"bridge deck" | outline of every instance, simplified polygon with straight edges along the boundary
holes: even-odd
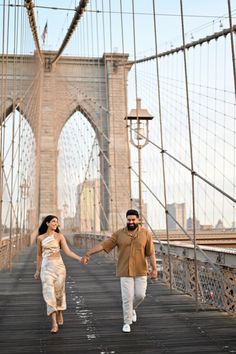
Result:
[[[40,282],[34,281],[33,276],[34,270],[35,248],[30,248],[22,253],[19,259],[15,261],[12,274],[6,271],[0,272],[0,350],[1,354],[44,353],[56,354],[65,353],[69,354],[102,353],[126,354],[193,353],[236,353],[236,319],[224,313],[212,310],[195,312],[195,303],[187,296],[176,293],[170,294],[169,290],[160,282],[149,283],[147,297],[138,312],[138,322],[132,325],[132,332],[128,334],[121,333],[122,321],[122,315],[119,282],[115,275],[115,269],[111,260],[101,254],[94,256],[88,266],[82,266],[75,261],[64,257],[67,268],[67,298],[68,308],[64,315],[65,323],[56,336],[49,333],[50,323],[46,315],[45,306],[42,298]]]

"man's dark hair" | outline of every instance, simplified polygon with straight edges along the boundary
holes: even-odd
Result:
[[[126,217],[130,215],[134,215],[138,217],[139,219],[139,214],[137,210],[133,209],[129,209],[126,213]]]

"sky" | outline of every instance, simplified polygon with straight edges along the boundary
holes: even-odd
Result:
[[[122,49],[121,17],[120,12],[122,3],[124,40],[124,49],[129,53],[133,53],[133,35],[130,24],[132,23],[132,0],[124,0],[126,1],[114,0],[110,1],[106,0],[90,0],[87,8],[88,12],[83,15],[84,19],[89,15],[88,21],[95,27],[98,25],[100,35],[103,36],[102,29],[104,19],[106,25],[105,42],[100,37],[100,53],[105,49],[110,50],[111,46],[119,51]],[[205,35],[219,30],[221,25],[228,27],[227,19],[224,16],[228,13],[227,0],[200,0],[196,1],[190,0],[183,0],[183,9],[185,17],[185,27],[186,39],[194,38],[197,34],[198,38]],[[160,51],[168,50],[171,45],[178,46],[181,41],[180,14],[180,4],[179,0],[160,0],[155,2]],[[48,32],[44,49],[56,50],[59,47],[73,16],[73,11],[67,10],[55,10],[36,8],[35,10],[39,33],[42,34],[45,24],[48,23]],[[140,56],[144,53],[152,52],[153,48],[153,38],[150,34],[153,32],[152,15],[153,0],[134,0],[134,6],[136,27],[137,47],[137,52]],[[37,0],[34,5],[72,9],[78,5],[79,1],[70,0],[57,2],[50,0],[49,1]],[[73,52],[74,41],[64,52],[70,54]],[[235,10],[236,6],[236,0],[231,0],[231,8]],[[104,16],[100,13],[93,13],[94,10],[101,10],[104,8]],[[94,55],[97,55],[98,50],[94,47]],[[111,19],[110,32],[108,26]],[[93,15],[91,18],[91,11]]]
[[[191,112],[193,119],[195,155],[196,166],[199,172],[228,192],[235,195],[235,184],[233,180],[235,163],[235,108],[232,104],[232,81],[229,43],[217,41],[220,43],[211,43],[206,50],[197,49],[189,54],[189,72],[191,99]],[[153,27],[152,0],[111,0],[90,0],[87,9],[63,55],[93,56],[97,57],[102,56],[104,52],[128,52],[130,59],[141,58],[154,54],[155,41]],[[168,117],[165,121],[165,138],[169,152],[189,164],[189,153],[186,147],[187,125],[181,118],[186,116],[183,98],[184,85],[182,64],[177,56],[176,60],[166,59],[161,66],[163,107],[164,115]],[[74,14],[72,10],[79,4],[79,0],[55,1],[35,0],[35,15],[40,43],[43,50],[58,50]],[[183,0],[185,41],[190,42],[228,27],[227,10],[227,0]],[[160,0],[155,2],[159,53],[182,45],[180,10],[180,0]],[[153,74],[155,70],[154,62],[147,65],[140,65],[137,69],[138,84],[137,91],[142,98],[142,102],[156,118],[152,122],[150,135],[153,141],[160,141],[160,129],[157,123],[158,109],[156,94],[156,79]],[[225,218],[229,226],[234,218],[231,204],[214,195],[212,190],[206,189],[200,182],[197,186],[197,192],[202,200],[197,207],[199,217],[202,222],[215,224],[220,217]],[[168,185],[169,202],[185,202],[188,207],[187,217],[191,215],[191,200],[189,200],[191,185],[190,179],[172,163],[168,161],[166,166],[169,178]],[[161,182],[160,153],[149,144],[143,151],[144,160],[143,178],[163,201],[163,186]],[[163,225],[163,213],[152,198],[148,190],[144,188],[143,194],[153,224],[160,229]],[[33,53],[34,47],[31,32],[21,27],[21,31],[18,38],[17,52]],[[0,46],[5,49],[7,44],[9,52],[14,50],[14,13],[12,9],[9,14],[11,29],[8,42],[3,42],[3,36],[0,37]],[[129,80],[129,109],[134,108],[136,96],[134,70],[131,70]],[[234,24],[236,16],[236,0],[230,0]],[[134,176],[133,193],[137,198],[137,180]],[[47,32],[44,44],[41,36],[47,22]],[[133,166],[137,169],[137,156],[133,150],[134,161]],[[150,175],[150,169],[157,163],[158,169]],[[158,212],[162,221],[154,221]],[[212,215],[208,215],[205,210],[212,210]],[[228,160],[223,157],[227,149]],[[135,17],[131,14],[134,5]],[[26,15],[23,8],[21,17]],[[53,8],[42,9],[43,6]],[[0,6],[1,15],[4,10]],[[122,4],[122,18],[120,13]]]

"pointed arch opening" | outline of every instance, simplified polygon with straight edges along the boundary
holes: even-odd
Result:
[[[94,128],[85,116],[79,111],[75,111],[67,121],[63,128],[59,137],[58,146],[59,155],[58,156],[58,205],[61,212],[63,222],[63,226],[65,230],[89,232],[100,232],[101,195],[100,155],[100,150],[97,135]]]
[[[36,191],[35,187],[36,171],[36,146],[35,137],[31,127],[27,120],[19,110],[15,109],[8,113],[0,128],[0,142],[1,146],[0,153],[1,166],[0,185],[0,193],[1,197],[0,208],[0,221],[1,237],[11,239],[12,244],[16,242],[15,248],[22,247],[23,238],[31,232],[36,227],[36,214],[35,203]]]

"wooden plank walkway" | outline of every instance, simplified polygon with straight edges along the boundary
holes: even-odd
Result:
[[[197,353],[236,353],[236,319],[224,313],[212,310],[196,312],[194,303],[189,297],[178,293],[170,294],[169,290],[160,282],[149,283],[147,297],[138,310],[138,322],[132,325],[132,332],[128,334],[122,333],[122,314],[119,281],[115,276],[115,268],[111,259],[100,254],[91,258],[91,263],[87,266],[83,266],[68,257],[64,257],[67,268],[67,298],[68,308],[64,315],[65,323],[56,336],[49,333],[50,323],[46,315],[46,308],[41,293],[41,284],[33,279],[35,254],[35,246],[24,251],[20,257],[15,261],[12,273],[5,271],[0,272],[0,354],[37,354],[41,353],[60,354],[84,354],[88,353],[111,354],[122,354]]]

